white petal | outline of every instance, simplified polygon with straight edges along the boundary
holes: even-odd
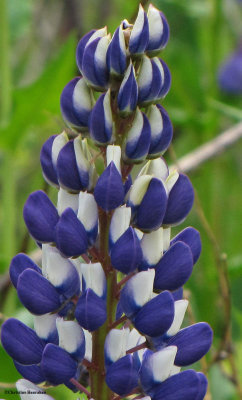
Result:
[[[50,395],[45,394],[44,390],[43,390],[31,382],[25,379],[21,379],[16,382],[16,387],[18,391],[20,394],[21,400],[36,400],[37,397],[39,397],[43,400],[54,400],[53,397],[49,396]]]
[[[166,186],[168,190],[169,193],[177,181],[179,177],[179,174],[177,170],[173,170],[169,175],[167,179],[166,180]]]
[[[146,192],[152,178],[152,176],[148,175],[143,175],[135,179],[133,186],[131,188],[129,198],[130,202],[135,206],[140,204]]]
[[[135,231],[139,239],[140,240],[141,240],[144,234],[143,232],[136,228],[135,227]]]
[[[84,358],[89,361],[91,362],[92,360],[92,334],[88,331],[84,329],[83,329],[85,337],[85,345],[86,347],[85,354]]]
[[[128,228],[130,224],[131,214],[131,209],[132,208],[123,206],[116,209],[115,210],[113,214],[109,230],[111,239],[114,244],[119,238]]]
[[[75,213],[77,213],[78,207],[78,194],[73,194],[68,192],[62,188],[60,188],[58,192],[57,209],[60,216],[66,208],[72,208]]]
[[[137,108],[136,112],[131,129],[128,131],[127,136],[126,142],[130,142],[131,143],[136,141],[140,136],[141,132],[143,128],[144,121],[142,112],[138,109]]]
[[[73,353],[82,345],[85,340],[84,332],[78,323],[74,321],[66,321],[62,318],[57,318],[56,322],[56,326],[58,331],[59,341],[59,346],[64,349],[69,353]]]
[[[106,35],[100,39],[97,45],[94,57],[94,62],[97,66],[99,68],[105,68],[106,66],[106,55],[107,51],[110,41],[110,35]]]
[[[139,11],[133,27],[130,38],[130,41],[135,40],[142,32],[144,24],[144,10],[141,4],[139,6]]]
[[[56,167],[57,161],[58,156],[60,151],[69,140],[67,135],[65,131],[64,131],[54,139],[52,146],[52,161],[54,166]]]
[[[144,258],[150,266],[152,266],[158,263],[161,258],[163,254],[163,228],[159,228],[158,230],[148,233],[144,234],[142,239],[141,242],[141,246],[143,253]]]
[[[120,159],[121,161],[121,147],[119,146],[112,145],[108,145],[107,147],[106,156],[107,162],[107,166],[113,161],[116,167],[120,174],[121,174]]]
[[[151,269],[147,271],[143,271],[138,273],[128,281],[128,284],[132,292],[134,301],[137,305],[142,307],[145,304],[151,299],[153,291],[153,286],[155,274],[155,269]]]
[[[149,28],[149,35],[150,41],[155,41],[159,39],[162,36],[164,27],[163,26],[162,17],[161,19],[160,11],[151,4],[150,3],[147,15],[148,16]]]
[[[56,330],[56,319],[58,316],[58,314],[43,314],[45,315],[38,316],[34,316],[34,329],[37,335],[42,339],[48,339],[49,335]]]
[[[147,340],[146,339],[143,335],[142,337],[139,332],[134,328],[130,331],[128,338],[127,344],[126,351],[135,347],[139,344],[143,343]]]
[[[152,370],[154,381],[158,383],[158,382],[162,382],[168,378],[170,374],[172,368],[174,364],[175,357],[177,352],[177,347],[175,346],[169,346],[151,355],[148,362],[149,362],[150,369]]]
[[[179,367],[175,365],[174,364],[171,370],[170,375],[171,376],[178,374],[181,370],[181,367]]]
[[[163,251],[167,251],[169,249],[170,245],[171,231],[171,227],[167,227],[169,228],[164,228],[163,231]]]
[[[142,62],[139,70],[137,80],[138,86],[140,89],[143,88],[150,86],[152,82],[152,78],[153,74],[152,64],[150,58],[146,56],[143,56],[142,58]]]
[[[184,300],[179,300],[174,302],[175,310],[174,319],[172,324],[167,333],[168,336],[172,336],[176,334],[179,331],[183,321],[188,305],[188,301],[183,299]]]
[[[127,329],[121,329],[123,330],[116,329],[111,329],[106,337],[105,344],[105,351],[106,355],[110,360],[114,362],[118,360],[120,358],[126,355],[126,353],[127,339],[129,334],[129,330]]]
[[[83,173],[84,173],[88,172],[89,168],[89,163],[84,154],[82,146],[82,142],[80,136],[79,136],[74,139],[74,149],[76,160],[77,167],[80,175]]]
[[[77,82],[77,83],[74,89],[73,94],[73,104],[75,109],[81,112],[86,111],[91,111],[91,110],[93,106],[93,100],[90,89],[83,78]]]
[[[80,192],[79,195],[79,204],[77,217],[82,223],[87,231],[91,231],[95,226],[98,220],[98,210],[96,202],[94,198],[93,194],[85,192]]]
[[[105,291],[106,287],[106,278],[102,267],[100,263],[86,264],[82,263],[84,264],[81,264],[81,272],[86,284],[86,288],[89,288],[93,290],[99,297],[102,297]]]
[[[106,93],[104,97],[103,104],[104,111],[105,121],[106,126],[110,129],[112,128],[113,122],[111,106],[110,99],[110,88]]]
[[[85,47],[95,40],[96,39],[100,37],[103,37],[107,35],[107,28],[106,26],[102,28],[95,31],[89,39]]]

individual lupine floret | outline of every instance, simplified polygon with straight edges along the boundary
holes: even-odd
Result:
[[[57,172],[57,159],[60,151],[68,141],[67,135],[64,131],[61,135],[53,135],[46,141],[42,147],[40,155],[40,159],[43,175],[46,181],[50,184],[59,187]]]
[[[103,27],[105,28],[97,29],[99,30],[94,29],[90,31],[81,38],[78,44],[76,51],[76,59],[77,65],[81,73],[82,73],[82,67],[83,55],[86,45],[91,43],[93,41],[98,38],[101,38],[107,35],[107,27]]]
[[[90,165],[86,156],[84,152],[85,141],[82,141],[79,136],[74,139],[68,141],[59,153],[57,160],[57,171],[58,179],[60,186],[66,190],[74,192],[78,192],[82,190],[85,190],[90,187]]]
[[[94,104],[94,98],[91,90],[83,77],[76,77],[69,82],[65,87],[62,92],[60,99],[60,103],[62,115],[67,125],[76,130],[84,132],[88,130],[88,120],[92,109]]]
[[[123,27],[123,23],[121,23],[114,33],[111,41],[108,48],[107,53],[107,65],[109,72],[111,76],[119,77],[123,75],[126,69],[127,63],[127,53],[124,34]]]
[[[168,115],[164,108],[158,104],[156,105],[151,105],[147,111],[147,115],[151,128],[151,141],[149,151],[147,158],[156,158],[163,154],[166,151],[170,144],[172,139],[173,131],[172,125]]]
[[[141,247],[143,254],[143,256],[142,267],[136,266],[140,269],[145,270],[156,266],[156,265],[160,260],[163,254],[163,228],[160,228],[155,231],[148,233],[144,234],[141,240]]]
[[[157,9],[150,3],[147,14],[149,26],[149,39],[146,51],[149,55],[155,55],[161,50],[165,47],[169,39],[169,26],[166,18],[162,12]]]
[[[135,365],[134,359],[132,355],[128,354],[123,357],[118,359],[115,363],[111,364],[107,370],[106,375],[106,382],[110,389],[121,396],[124,396],[130,393],[134,389],[138,386],[139,376],[138,371]]]
[[[99,178],[95,187],[94,192],[94,196],[97,203],[99,207],[106,211],[113,210],[118,207],[123,203],[124,199],[124,187],[120,171],[120,146],[114,146],[114,150],[110,150],[110,146],[107,151],[109,155],[108,154],[108,159],[109,163],[104,171]]]
[[[138,109],[137,109],[135,113],[133,123],[131,127],[126,134],[126,136],[123,145],[122,152],[122,156],[125,161],[129,163],[141,162],[145,159],[149,151],[151,136],[151,130],[150,126],[149,121],[145,114]]]
[[[151,337],[155,337],[164,334],[170,327],[174,318],[174,301],[172,296],[167,290],[157,295],[153,295],[154,270],[148,270],[137,274],[129,280],[121,291],[120,300],[124,313],[130,318],[135,328],[143,334]]]
[[[127,344],[129,333],[129,329],[123,329],[111,329],[107,335],[105,340],[104,351],[105,359],[105,363],[106,369],[107,367],[126,355]]]
[[[107,65],[107,61],[106,56],[111,37],[110,35],[100,36],[93,39],[94,33],[85,46],[82,57],[81,68],[81,72],[86,81],[90,86],[96,90],[100,91],[104,91],[107,87],[109,82],[109,73]]]
[[[109,249],[111,250],[112,247],[127,229],[129,228],[131,216],[131,208],[124,205],[122,206],[117,208],[114,212],[112,216],[112,217],[109,230]]]
[[[98,233],[98,211],[97,204],[92,193],[82,192],[80,192],[79,197],[79,204],[78,208],[77,217],[80,220],[84,227],[87,234],[88,238],[89,245],[93,245],[95,243]]]
[[[157,57],[151,59],[147,56],[143,56],[140,68],[139,68],[137,80],[138,86],[138,106],[146,106],[150,104],[158,101],[165,96],[168,92],[170,88],[171,82],[171,76],[168,68],[165,62]]]
[[[149,39],[149,30],[147,14],[145,12],[142,6],[143,5],[140,5],[138,15],[135,21],[133,28],[131,32],[129,43],[129,50],[132,56],[133,55],[140,55],[144,53],[147,47]]]
[[[132,223],[139,229],[145,232],[157,229],[162,225],[165,214],[166,213],[168,197],[167,190],[164,184],[161,179],[154,178],[150,175],[141,175],[135,180],[133,185],[130,190],[129,194],[128,205],[131,206],[132,212]]]
[[[132,113],[135,109],[137,105],[138,95],[138,86],[136,81],[135,72],[132,62],[130,62],[129,66],[126,71],[119,90],[117,100],[118,104],[118,108],[121,115],[125,117]]]
[[[85,353],[85,336],[83,330],[77,322],[73,321],[66,321],[62,318],[57,318],[56,323],[57,328],[58,332],[59,342],[59,346],[68,352],[72,357],[78,361],[82,361],[84,357]]]
[[[105,145],[112,142],[114,140],[113,136],[114,132],[112,112],[110,100],[110,89],[106,93],[101,95],[98,99],[91,113],[89,121],[89,125],[90,135],[94,142],[100,145]]]

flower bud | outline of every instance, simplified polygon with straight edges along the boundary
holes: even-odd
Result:
[[[15,360],[20,363],[25,365],[36,364],[40,363],[43,351],[45,344],[37,335],[33,330],[18,320],[14,318],[10,318],[3,323],[1,330],[1,342],[4,348],[9,355]]]
[[[61,135],[53,135],[46,141],[42,147],[40,156],[40,160],[42,168],[43,175],[45,180],[51,185],[59,187],[56,165],[58,156],[60,151],[68,141],[68,137],[64,131]]]
[[[112,210],[116,208],[122,204],[124,199],[124,189],[121,176],[116,167],[113,160],[107,167],[101,175],[98,180],[96,186],[94,190],[94,196],[97,203],[103,210],[108,211]]]
[[[131,127],[127,133],[123,146],[123,156],[124,160],[131,162],[139,162],[143,161],[146,157],[149,151],[151,136],[151,130],[150,125],[148,119],[144,113],[137,109],[134,118],[133,123]]]
[[[42,243],[55,242],[55,228],[58,221],[59,217],[58,213],[55,207],[46,194],[43,191],[39,190],[30,194],[24,206],[23,214],[25,222],[31,236],[37,241]]]
[[[109,45],[107,52],[107,63],[108,69],[111,75],[118,76],[123,75],[125,71],[127,62],[126,60],[127,56],[126,52],[126,47],[123,29],[123,24],[121,24],[116,30]]]
[[[93,245],[95,242],[97,237],[98,231],[98,210],[96,202],[94,198],[93,194],[85,192],[80,192],[79,197],[79,204],[77,216],[83,225],[86,231],[88,237],[89,245]]]
[[[165,159],[161,157],[156,159],[148,161],[140,171],[138,176],[145,175],[150,175],[163,181],[164,182],[165,182],[169,175],[169,170],[165,160],[163,160]]]
[[[70,140],[61,150],[58,157],[57,162],[57,169],[58,179],[60,184],[64,189],[76,192],[87,189],[89,185],[89,170],[90,166],[84,154],[82,141],[80,137],[76,137],[74,140]]]
[[[152,56],[156,54],[165,47],[168,41],[169,37],[169,26],[164,14],[157,9],[150,3],[147,14],[149,26],[149,38],[148,45],[146,49],[147,53]]]
[[[82,67],[83,55],[86,45],[91,43],[93,41],[98,38],[101,38],[107,35],[107,27],[105,27],[98,30],[92,29],[94,30],[92,30],[82,37],[78,44],[76,51],[76,59],[77,65],[81,73],[82,73]]]
[[[130,64],[126,71],[122,82],[118,93],[118,108],[122,116],[126,116],[132,113],[135,109],[137,105],[138,95],[138,87],[135,76],[135,71],[132,63],[130,61]]]
[[[95,294],[92,289],[87,289],[82,295],[79,299],[77,303],[75,312],[75,316],[79,324],[85,329],[89,331],[94,331],[103,325],[107,318],[106,303],[102,298]]]
[[[112,247],[111,252],[111,262],[113,267],[118,270],[124,273],[124,274],[128,274],[136,269],[141,265],[143,257],[142,251],[139,240],[133,228],[129,227],[120,237]]]
[[[177,346],[170,346],[154,353],[150,350],[147,350],[144,355],[140,373],[140,378],[142,387],[145,392],[149,393],[152,387],[166,380],[169,376],[172,368],[174,364],[175,357],[177,352]]]
[[[151,128],[151,141],[149,151],[148,158],[156,158],[161,155],[166,151],[170,144],[172,139],[173,131],[172,125],[168,115],[164,108],[158,104],[155,106],[150,106],[148,110],[147,115]]]
[[[156,272],[154,284],[155,289],[162,290],[175,290],[184,285],[189,278],[192,272],[193,266],[193,258],[192,253],[189,246],[182,242],[175,242],[166,252],[156,266],[155,270]]]
[[[107,51],[110,41],[110,34],[102,37],[98,37],[95,39],[87,42],[83,53],[82,64],[82,72],[83,76],[88,84],[93,88],[98,91],[102,91],[106,89],[108,85],[109,76],[106,58]]]
[[[69,82],[65,87],[62,92],[60,100],[61,111],[64,119],[68,126],[75,129],[79,131],[84,131],[88,130],[88,121],[90,113],[94,104],[94,99],[91,91],[85,81],[82,77],[76,77]]]
[[[59,346],[65,350],[74,358],[79,362],[83,360],[85,352],[85,338],[84,333],[82,329],[78,323],[74,321],[66,321],[61,318],[57,318],[56,323],[59,339]]]
[[[110,89],[106,93],[101,95],[97,101],[91,113],[89,123],[90,135],[93,140],[100,145],[104,145],[113,141],[113,122],[111,106],[110,99]]]
[[[156,57],[151,59],[146,56],[143,56],[141,65],[138,74],[137,82],[138,84],[138,104],[141,106],[146,106],[153,102],[156,102],[165,96],[169,92],[171,82],[171,78],[169,70],[167,66],[164,61]]]
[[[135,21],[131,34],[129,42],[129,50],[132,56],[133,55],[139,55],[144,53],[147,47],[149,38],[149,32],[148,19],[146,14],[142,6],[143,5],[140,5],[138,15]]]

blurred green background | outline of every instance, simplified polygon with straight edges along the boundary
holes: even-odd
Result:
[[[6,273],[11,258],[21,250],[29,253],[35,248],[34,241],[28,241],[22,215],[23,204],[31,191],[45,187],[39,163],[40,147],[50,135],[60,133],[64,128],[59,105],[60,94],[65,84],[78,73],[75,63],[75,48],[80,37],[92,28],[97,28],[107,25],[112,34],[123,18],[131,20],[137,11],[138,1],[134,0],[6,0],[0,0],[0,61],[1,81],[0,172],[0,313],[1,320],[12,315],[31,325],[31,317],[18,301],[15,290],[8,285]],[[191,224],[201,231],[203,250],[200,259],[186,288],[192,305],[186,323],[205,321],[210,323],[214,331],[214,343],[211,351],[204,362],[197,365],[197,369],[208,370],[209,382],[209,391],[206,400],[241,400],[242,364],[242,262],[241,237],[242,204],[241,185],[241,141],[193,171],[189,175],[197,192],[198,201],[184,224],[179,229]],[[174,124],[173,152],[164,156],[170,163],[174,163],[174,153],[178,159],[242,120],[242,97],[223,94],[217,85],[217,72],[220,65],[236,48],[242,33],[242,3],[236,0],[154,0],[153,4],[166,14],[171,28],[170,42],[161,56],[167,62],[172,74],[172,88],[163,103]],[[16,395],[4,394],[4,383],[13,384],[20,376],[16,371],[11,360],[0,346],[0,395],[5,399],[16,399]],[[60,387],[49,391],[57,400],[77,399],[78,395]],[[229,297],[225,297],[228,281],[230,289]],[[232,321],[232,340],[228,331]],[[51,188],[50,195],[56,197],[55,190]],[[226,331],[229,337],[225,341]]]

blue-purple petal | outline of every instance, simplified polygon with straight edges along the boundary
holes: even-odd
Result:
[[[43,242],[55,242],[55,227],[59,219],[59,216],[57,210],[48,197],[43,191],[39,190],[30,194],[24,206],[23,214],[26,225],[31,235],[36,241]]]
[[[174,317],[174,301],[172,296],[169,291],[164,291],[145,304],[135,316],[133,322],[136,329],[142,333],[151,337],[161,336],[169,329],[173,321]]]
[[[99,37],[94,39],[91,43],[87,44],[84,50],[82,60],[82,70],[83,76],[87,79],[89,83],[98,88],[103,88],[107,87],[109,76],[108,69],[106,64],[102,65],[97,65],[97,61],[95,59],[95,55],[99,41],[103,39]]]
[[[112,210],[116,208],[122,204],[124,199],[124,189],[121,176],[116,167],[113,160],[104,171],[98,180],[94,192],[94,196],[97,203],[100,207],[106,211]]]
[[[173,225],[178,224],[184,220],[190,211],[192,207],[194,200],[194,191],[191,183],[188,177],[183,174],[179,174],[179,177],[177,181],[174,186],[173,186],[169,195],[167,207],[163,222],[164,225]]]
[[[132,390],[138,386],[138,377],[139,379],[138,373],[134,365],[133,357],[130,355],[126,355],[115,362],[107,369],[106,376],[106,382],[109,388],[114,392],[122,396],[129,394]]]
[[[60,303],[59,294],[51,283],[45,278],[37,272],[31,269],[26,269],[19,277],[18,281],[17,290],[19,298],[24,306],[32,313],[38,315],[42,315],[56,310],[60,307]]]
[[[81,73],[82,71],[82,65],[83,55],[85,48],[86,45],[89,40],[93,34],[96,30],[94,29],[90,31],[81,38],[77,46],[76,53],[76,59],[77,65],[80,71]]]
[[[18,372],[26,379],[30,381],[35,384],[39,384],[45,381],[47,379],[46,378],[40,366],[36,364],[30,365],[25,365],[14,361],[14,364]]]
[[[189,246],[182,242],[177,242],[173,244],[163,256],[155,268],[155,275],[154,288],[160,290],[175,290],[184,285],[189,278],[192,272],[193,266],[193,260],[192,253]]]
[[[112,120],[109,119],[107,114],[105,111],[104,103],[106,94],[102,94],[98,99],[91,113],[89,121],[89,125],[90,135],[92,139],[96,142],[100,144],[106,144],[110,142],[112,138]]]
[[[136,138],[131,140],[128,139],[126,143],[125,150],[125,156],[129,159],[136,160],[140,160],[144,159],[147,155],[149,150],[151,137],[151,130],[148,118],[146,116],[143,112],[142,114],[143,118],[143,126],[141,130],[138,134]]]
[[[13,257],[11,261],[9,269],[9,273],[11,281],[15,288],[17,287],[17,284],[19,276],[24,270],[28,269],[32,269],[41,274],[42,273],[40,268],[32,261],[30,257],[23,253],[20,253]]]
[[[9,355],[16,361],[22,364],[26,365],[37,364],[41,361],[42,353],[44,349],[45,344],[37,335],[34,331],[18,320],[14,318],[11,318],[3,323],[1,331],[1,341],[4,348]]]
[[[130,273],[139,267],[142,261],[143,257],[142,248],[141,250],[140,242],[133,228],[129,227],[124,233],[114,244],[111,251],[111,262],[113,267],[118,270],[126,274]]]
[[[213,333],[211,328],[208,324],[204,322],[199,323],[195,324],[181,330],[175,335],[167,340],[167,345],[173,345],[178,347],[178,349],[175,361],[175,365],[180,366],[187,366],[201,359],[209,350],[211,346],[213,337]]]
[[[71,208],[67,208],[62,214],[56,227],[56,243],[58,248],[66,257],[70,257],[79,256],[87,251],[88,243],[87,234],[83,225],[79,220],[74,212]]]
[[[56,169],[55,168],[53,164],[52,157],[52,147],[54,140],[57,136],[58,135],[52,135],[44,144],[42,147],[40,155],[40,161],[44,177],[48,180],[47,181],[57,186],[59,186]]]
[[[41,368],[46,376],[46,380],[52,384],[55,385],[66,383],[68,383],[70,379],[74,377],[76,373],[77,369],[77,363],[65,350],[58,346],[53,344],[47,344],[44,350],[42,359],[41,364]]]
[[[77,303],[75,312],[75,316],[79,324],[86,330],[93,331],[97,329],[105,323],[107,317],[106,302],[94,293],[92,289],[87,289],[82,295],[79,299]]]
[[[198,371],[197,375],[199,379],[200,383],[199,391],[195,400],[203,400],[206,394],[208,385],[208,381],[206,377],[203,373],[199,372]]]
[[[190,248],[192,252],[193,258],[193,263],[194,265],[197,261],[200,255],[202,246],[201,241],[201,239],[199,231],[192,227],[187,227],[176,235],[171,241],[171,245],[177,242],[177,241],[181,241],[187,244]]]

